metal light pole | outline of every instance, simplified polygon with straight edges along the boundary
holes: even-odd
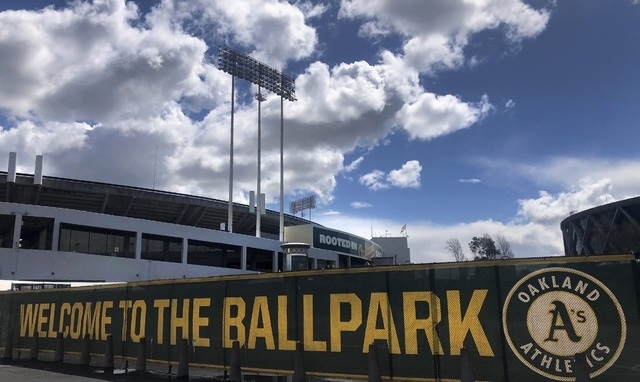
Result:
[[[256,221],[256,237],[261,237],[261,215],[263,210],[261,192],[261,103],[266,100],[266,97],[261,94],[261,88],[262,87],[258,86],[258,91],[255,95],[256,99],[258,102],[258,135],[257,156],[257,188],[256,192],[257,196]]]
[[[280,173],[280,240],[283,241],[284,221],[284,194],[283,133],[284,129],[283,104],[283,100],[296,101],[295,94],[295,84],[293,79],[270,67],[246,55],[240,53],[222,44],[219,49],[218,68],[232,75],[232,103],[230,151],[230,155],[229,206],[229,231],[231,231],[233,209],[232,205],[233,169],[233,113],[234,85],[233,78],[236,76],[257,85],[261,96],[261,88],[268,90],[281,97],[281,121],[280,154],[281,158]],[[260,200],[260,162],[258,168],[258,200]],[[259,232],[259,216],[255,227]],[[260,129],[260,99],[259,102],[259,131]],[[258,145],[260,146],[260,137]]]
[[[233,232],[233,178],[234,156],[234,111],[235,75],[232,75],[231,107],[231,115],[230,138],[230,158],[229,181],[229,194],[228,213],[228,217],[227,228],[228,232]],[[235,62],[234,65],[235,68]]]
[[[284,155],[283,151],[284,141],[284,129],[283,102],[283,98],[281,95],[280,99],[281,103],[280,140],[280,194],[279,229],[279,240],[283,242],[284,240]]]

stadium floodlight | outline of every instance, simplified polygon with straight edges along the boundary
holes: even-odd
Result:
[[[296,101],[295,94],[295,84],[293,79],[270,67],[248,56],[238,52],[224,45],[219,47],[218,64],[218,68],[223,71],[232,75],[248,81],[261,87],[289,101]]]
[[[232,201],[233,193],[233,154],[234,96],[235,76],[246,80],[258,86],[258,93],[263,88],[281,97],[280,166],[280,241],[284,241],[284,187],[283,132],[284,134],[283,100],[296,101],[295,94],[295,84],[293,79],[270,67],[248,56],[234,50],[223,44],[219,47],[218,60],[218,68],[223,71],[232,75],[232,85],[230,157],[229,196],[228,229],[232,233],[233,213]],[[258,193],[260,189],[260,159],[258,159]],[[260,215],[258,212],[257,223],[257,237],[259,234],[260,224],[259,223]],[[261,95],[258,99],[258,106],[260,114],[260,104],[263,100]],[[260,115],[258,119],[260,124]]]
[[[316,195],[311,195],[306,197],[290,202],[290,213],[295,215],[298,212],[308,209],[310,210],[316,208]],[[310,219],[311,212],[309,212],[309,221]]]

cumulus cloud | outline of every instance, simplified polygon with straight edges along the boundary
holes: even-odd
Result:
[[[555,194],[551,194],[545,191],[541,191],[537,199],[533,199],[519,200],[519,215],[528,221],[545,223],[546,222],[559,223],[559,221],[567,217],[571,211],[579,211],[610,202],[616,201],[611,194],[612,183],[610,179],[602,179],[595,182],[591,182],[585,179],[581,181],[579,189],[571,192],[562,192]]]
[[[375,170],[360,177],[360,183],[372,190],[379,190],[392,187],[403,188],[420,188],[420,176],[422,168],[418,160],[412,160],[407,162],[399,169],[392,170],[387,174],[380,170]]]
[[[420,176],[422,168],[418,160],[412,160],[407,162],[399,169],[393,170],[387,175],[387,179],[392,186],[402,188],[420,188]]]
[[[300,98],[293,106],[293,118],[300,120],[307,123],[346,122],[362,117],[365,113],[373,111],[381,112],[386,103],[385,83],[378,68],[362,61],[349,64],[342,64],[330,69],[326,64],[319,62],[312,63],[305,73],[296,79],[296,91]]]
[[[42,124],[38,124],[32,121],[20,121],[14,127],[7,129],[3,129],[0,125],[0,151],[5,152],[26,152],[31,154],[31,156],[52,154],[62,151],[76,149],[81,147],[86,143],[89,133],[96,127],[86,123],[79,123],[73,122],[69,123],[51,122]]]
[[[355,19],[361,18],[365,20],[361,29],[361,34],[375,37],[381,34],[389,34],[392,30],[405,38],[403,48],[406,59],[414,67],[421,71],[430,73],[436,70],[457,68],[463,64],[465,59],[463,50],[472,34],[485,30],[502,28],[506,30],[505,36],[511,42],[516,44],[525,39],[535,37],[545,29],[550,16],[547,10],[537,10],[519,0],[462,1],[458,0],[425,3],[421,1],[401,2],[390,0],[341,0],[340,17]]]
[[[252,50],[251,55],[255,58],[282,70],[288,60],[298,60],[309,56],[314,52],[318,39],[315,29],[305,23],[305,18],[319,17],[327,10],[326,6],[320,5],[313,5],[309,2],[300,2],[296,4],[291,4],[287,2],[254,0],[234,1],[220,1],[199,0],[186,2],[190,8],[185,14],[192,22],[193,15],[201,12],[206,21],[213,23],[218,33],[230,39],[232,43]]]
[[[440,96],[430,93],[423,93],[415,102],[404,105],[398,113],[398,121],[409,134],[412,139],[428,140],[466,128],[470,126],[488,115],[492,108],[487,96],[483,96],[481,101],[474,105],[463,102],[457,97],[450,95]]]
[[[0,107],[18,116],[58,120],[67,122],[81,120],[117,121],[133,117],[145,117],[161,112],[165,103],[184,96],[201,87],[202,60],[207,47],[201,40],[167,27],[157,28],[152,31],[132,25],[134,20],[139,20],[138,10],[133,2],[111,1],[102,0],[92,3],[78,2],[64,10],[48,8],[38,12],[0,12],[0,58],[0,81],[4,84],[0,89]]]
[[[360,177],[360,183],[364,185],[370,189],[375,191],[377,190],[389,188],[389,184],[386,181],[386,175],[383,171],[379,170],[375,170],[371,172],[364,175]]]

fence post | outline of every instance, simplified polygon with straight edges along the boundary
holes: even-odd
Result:
[[[586,382],[590,381],[590,377],[585,353],[576,353],[574,359],[574,374],[576,378],[575,382]]]
[[[33,338],[32,345],[30,351],[30,359],[33,360],[37,360],[39,355],[39,335],[37,332],[36,334]]]
[[[177,374],[178,379],[188,380],[189,376],[189,363],[188,359],[189,347],[189,341],[187,338],[183,338],[180,342],[179,355],[179,360]]]
[[[294,373],[292,378],[293,382],[306,382],[306,373],[304,363],[304,347],[302,342],[296,342],[296,350],[294,364]]]
[[[230,367],[230,376],[229,380],[232,382],[238,382],[242,381],[241,369],[240,364],[240,356],[239,341],[233,341],[232,346],[231,352]]]
[[[461,382],[475,382],[472,371],[470,355],[470,351],[466,348],[462,348],[460,356],[461,368]]]
[[[146,363],[147,353],[146,338],[142,337],[139,342],[137,358],[136,357],[135,371],[138,372],[146,372]]]
[[[90,352],[91,342],[90,338],[88,334],[86,334],[83,339],[81,352],[80,363],[82,365],[89,365],[91,361],[91,356]]]
[[[57,334],[56,341],[56,347],[53,362],[62,362],[64,357],[64,355],[63,332],[62,334],[61,332]]]
[[[107,335],[106,340],[106,344],[104,356],[104,370],[108,372],[110,371],[112,372],[114,368],[114,355],[113,340],[113,336],[111,335]]]
[[[380,382],[381,378],[378,353],[377,348],[374,344],[369,344],[368,371],[368,382]]]
[[[13,357],[13,331],[10,330],[7,335],[4,352],[3,357],[5,359],[12,359]]]

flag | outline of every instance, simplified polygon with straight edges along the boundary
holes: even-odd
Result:
[[[401,229],[400,233],[402,234],[406,229],[406,224],[404,224]]]

